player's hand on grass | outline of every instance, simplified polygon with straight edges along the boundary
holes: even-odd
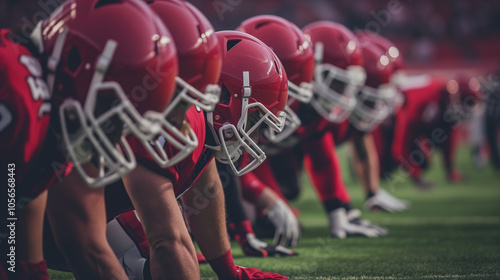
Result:
[[[391,213],[400,212],[406,210],[409,206],[409,202],[396,198],[383,190],[384,189],[380,189],[376,194],[365,201],[365,208],[370,211],[375,211],[380,210],[385,211]]]
[[[298,221],[296,217],[288,205],[281,199],[278,199],[275,203],[269,210],[266,214],[269,219],[275,227],[274,244],[284,246],[297,246],[300,236],[300,226]]]
[[[266,280],[284,280],[288,279],[288,277],[280,275],[281,274],[270,272],[263,272],[260,270],[256,268],[247,268],[239,266],[237,266],[237,278],[235,279],[230,279],[233,280],[255,280],[259,279]],[[228,279],[222,279],[225,280],[230,280]]]
[[[335,210],[334,210],[329,213],[330,225],[330,233],[332,237],[343,239],[349,236],[359,236],[372,238],[374,237],[378,237],[381,235],[376,228],[370,227],[364,225],[352,223],[348,220],[345,208],[340,208]]]
[[[352,209],[348,211],[347,212],[347,218],[349,222],[349,223],[359,225],[368,228],[373,229],[378,232],[378,236],[385,236],[388,234],[388,230],[385,228],[381,226],[374,224],[371,222],[361,217],[361,213],[362,212],[357,209]]]
[[[293,256],[297,255],[297,253],[282,246],[271,246],[255,237],[254,233],[248,233],[245,237],[241,238],[239,242],[246,256],[251,256],[262,257]]]

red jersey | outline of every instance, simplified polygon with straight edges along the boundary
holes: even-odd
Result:
[[[15,189],[17,206],[21,208],[26,203],[35,197],[45,189],[47,185],[39,188],[34,184],[40,170],[35,166],[42,166],[37,163],[43,148],[49,125],[49,116],[51,108],[50,101],[50,93],[43,79],[42,68],[39,62],[30,52],[27,48],[13,41],[13,35],[9,30],[3,29],[0,33],[0,145],[1,149],[0,156],[0,165],[4,170],[8,168],[10,172],[4,172],[2,176],[6,176],[5,182],[15,182]],[[6,178],[14,178],[10,181]]]
[[[456,123],[454,118],[447,115],[446,90],[446,82],[440,79],[428,77],[429,78],[422,79],[422,83],[418,86],[404,90],[405,102],[404,106],[396,116],[394,131],[394,138],[392,148],[392,153],[394,158],[398,163],[402,163],[416,177],[420,176],[421,168],[418,163],[425,160],[421,157],[428,158],[431,147],[441,147],[444,153],[444,158],[447,168],[451,167],[455,140],[455,131],[453,127]]]
[[[186,113],[186,121],[190,124],[198,139],[199,144],[194,150],[192,154],[177,164],[167,168],[160,167],[142,144],[134,138],[130,138],[129,142],[136,156],[138,163],[146,167],[152,171],[172,181],[176,196],[179,196],[190,188],[213,158],[212,150],[205,148],[206,126],[205,117],[203,112],[198,110],[194,105]],[[106,197],[108,213],[108,217],[112,218],[115,216],[133,208],[121,182],[120,181],[110,186],[106,186]],[[163,148],[170,157],[172,154],[173,148],[170,144],[165,142]]]

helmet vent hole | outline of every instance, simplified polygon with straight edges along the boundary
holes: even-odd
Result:
[[[122,1],[116,0],[101,0],[97,2],[95,6],[95,9],[97,9],[107,5],[114,4],[118,4],[122,3]]]
[[[258,29],[264,26],[269,24],[271,22],[268,21],[260,23],[255,26],[255,29]]]
[[[229,51],[231,49],[240,42],[241,42],[241,39],[236,39],[238,40],[231,40],[227,41],[227,44],[226,51]]]
[[[225,85],[224,84],[222,85],[220,101],[221,104],[228,105],[230,101],[231,97],[231,94]]]
[[[73,46],[70,51],[68,59],[67,67],[68,69],[71,73],[75,73],[79,68],[82,63],[82,60],[79,52],[76,46]]]

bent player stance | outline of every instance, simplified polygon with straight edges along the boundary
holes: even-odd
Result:
[[[270,129],[263,130],[259,138],[260,142],[265,146],[270,143],[278,143],[292,135],[300,125],[300,119],[289,106],[295,106],[298,102],[309,103],[312,97],[312,87],[310,83],[312,79],[314,68],[313,52],[309,42],[299,28],[292,23],[280,17],[267,15],[253,17],[244,21],[237,29],[256,37],[272,48],[275,53],[284,65],[288,78],[288,100],[286,108],[287,115],[284,128],[280,133],[276,133]],[[288,253],[282,246],[297,246],[300,236],[300,229],[298,221],[288,206],[269,187],[256,195],[263,213],[275,223],[276,229],[274,236],[274,244],[278,245],[274,253],[282,255]],[[230,227],[235,233],[235,237],[247,254],[251,254],[252,247],[247,245],[257,242],[247,242],[253,240],[255,235],[251,225],[245,214],[241,203],[236,201],[228,205],[228,218],[231,222]],[[240,197],[240,181],[237,177],[229,175],[233,184],[229,184],[225,191],[227,196]],[[243,184],[243,193],[247,193],[247,185]],[[247,161],[248,154],[244,154],[243,162]],[[251,176],[252,171],[241,177]]]
[[[392,182],[396,182],[400,179],[398,175],[391,177],[391,173],[395,167],[400,166],[409,173],[414,182],[418,187],[425,188],[432,187],[432,183],[422,180],[423,171],[428,169],[430,157],[435,147],[442,151],[444,166],[448,180],[455,183],[463,180],[461,175],[454,165],[454,157],[457,138],[457,125],[471,116],[472,109],[480,100],[479,82],[474,78],[460,77],[448,81],[440,78],[429,76],[422,76],[414,79],[418,83],[414,86],[404,89],[405,103],[399,113],[395,115],[392,127],[385,127],[379,135],[381,139],[377,142],[384,143],[388,137],[393,139],[391,148],[386,146],[380,149],[390,150],[392,158],[387,161],[393,164],[383,166],[381,176]]]
[[[234,263],[227,237],[223,190],[212,154],[220,161],[230,165],[233,172],[238,174],[258,166],[265,156],[251,138],[263,122],[279,131],[284,123],[283,111],[287,96],[286,75],[281,64],[269,48],[253,37],[237,32],[227,32],[214,33],[208,40],[219,40],[219,48],[223,53],[224,60],[219,84],[222,88],[221,102],[215,108],[214,112],[208,112],[206,124],[203,113],[193,108],[189,110],[186,120],[175,123],[189,125],[198,139],[193,155],[169,168],[160,168],[138,145],[135,149],[140,164],[136,170],[122,179],[139,218],[131,213],[108,224],[119,232],[128,227],[117,227],[115,223],[124,224],[131,219],[141,221],[148,246],[124,249],[118,244],[116,253],[126,253],[121,257],[130,276],[142,278],[150,275],[146,271],[148,263],[151,279],[162,279],[169,277],[184,279],[194,279],[200,277],[195,251],[176,200],[180,196],[183,203],[183,210],[188,225],[203,254],[220,279],[256,279],[261,276],[271,279],[286,279],[286,277],[273,273],[264,273],[257,269],[237,267]],[[247,166],[236,166],[236,162],[243,151],[250,151],[255,159]],[[154,142],[156,147],[160,146],[168,156],[176,149],[170,141],[160,140]],[[149,251],[149,261],[146,263],[147,251]],[[109,240],[116,239],[108,235]],[[138,229],[133,229],[135,235]]]

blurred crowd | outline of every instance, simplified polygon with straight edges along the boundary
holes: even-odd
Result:
[[[261,14],[271,14],[280,16],[295,23],[300,27],[318,20],[329,20],[341,23],[352,30],[365,29],[376,32],[396,42],[409,63],[423,60],[427,61],[437,58],[441,58],[441,53],[454,53],[454,59],[461,58],[472,60],[476,59],[488,52],[489,57],[494,48],[498,49],[500,45],[500,22],[496,20],[500,10],[500,1],[489,0],[483,1],[459,0],[432,1],[428,0],[417,1],[401,0],[350,0],[328,1],[323,0],[307,1],[294,0],[290,1],[277,0],[267,1],[247,1],[239,0],[225,1],[221,0],[207,1],[196,0],[192,3],[200,8],[213,24],[216,30],[232,29],[238,26],[242,19]]]

